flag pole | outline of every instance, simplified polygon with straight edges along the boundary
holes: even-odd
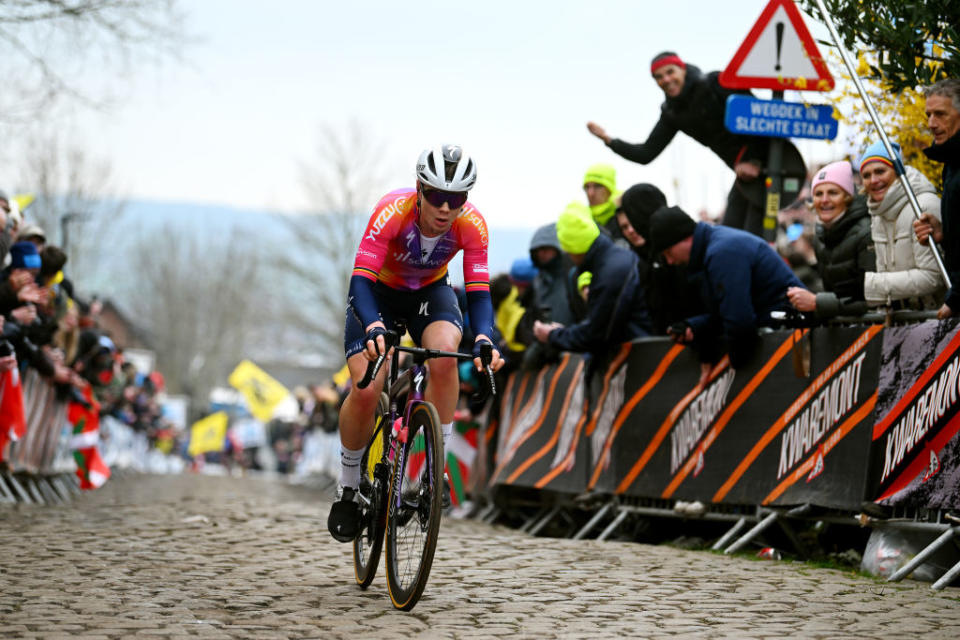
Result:
[[[907,196],[914,213],[916,219],[920,220],[923,212],[906,175],[905,168],[894,150],[881,122],[880,118],[862,84],[852,60],[843,46],[831,16],[828,12],[823,0],[815,0],[822,17],[859,93],[878,132],[881,140],[889,156],[892,160],[895,170]],[[953,286],[944,264],[940,251],[932,237],[929,237],[929,242],[938,266],[948,288]]]

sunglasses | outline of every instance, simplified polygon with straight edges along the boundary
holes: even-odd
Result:
[[[456,209],[461,207],[466,203],[468,195],[466,192],[451,192],[433,189],[422,188],[422,193],[425,199],[433,206],[438,208],[442,207],[444,202],[448,203],[450,209]]]

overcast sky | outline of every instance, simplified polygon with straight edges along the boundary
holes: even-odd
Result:
[[[125,103],[108,114],[86,114],[79,124],[94,152],[110,158],[123,188],[130,197],[223,204],[282,211],[309,208],[300,184],[299,164],[311,159],[321,126],[343,127],[353,119],[386,145],[389,174],[381,190],[413,185],[412,170],[421,148],[448,141],[461,143],[477,160],[480,178],[471,198],[493,226],[533,227],[555,219],[568,201],[584,198],[580,186],[585,167],[599,161],[615,165],[621,189],[641,180],[655,183],[692,214],[703,207],[719,212],[734,174],[704,148],[681,134],[653,164],[642,166],[622,160],[586,131],[585,122],[593,119],[627,141],[643,141],[655,123],[663,97],[649,74],[649,60],[667,48],[707,71],[725,67],[766,4],[765,0],[735,0],[721,3],[706,0],[557,2],[361,2],[197,0],[183,3],[189,30],[199,41],[185,49],[185,63],[144,69],[126,91]],[[806,141],[799,145],[809,161],[828,161],[843,155],[840,147]]]

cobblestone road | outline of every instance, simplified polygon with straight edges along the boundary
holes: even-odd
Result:
[[[0,506],[0,636],[7,638],[309,638],[425,637],[564,638],[954,638],[960,637],[960,589],[933,592],[926,583],[884,584],[830,570],[789,563],[764,562],[642,544],[542,539],[469,521],[445,520],[432,575],[423,599],[410,614],[392,610],[382,574],[366,592],[354,586],[349,546],[333,542],[325,532],[326,496],[321,502],[316,491],[262,480],[186,476],[133,476],[110,481],[104,488],[65,507]]]

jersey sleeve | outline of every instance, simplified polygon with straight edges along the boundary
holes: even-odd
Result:
[[[461,242],[463,250],[463,267],[464,287],[467,295],[470,324],[475,335],[482,334],[492,336],[493,312],[489,289],[488,248],[489,244],[489,235],[485,221],[480,213],[471,207],[470,210],[463,214],[462,219]]]
[[[398,190],[384,196],[377,204],[369,220],[356,253],[354,266],[351,278],[348,303],[365,327],[380,318],[372,288],[373,283],[377,282],[388,252],[390,240],[396,234],[400,220],[400,203],[404,196],[408,194],[408,190]]]

